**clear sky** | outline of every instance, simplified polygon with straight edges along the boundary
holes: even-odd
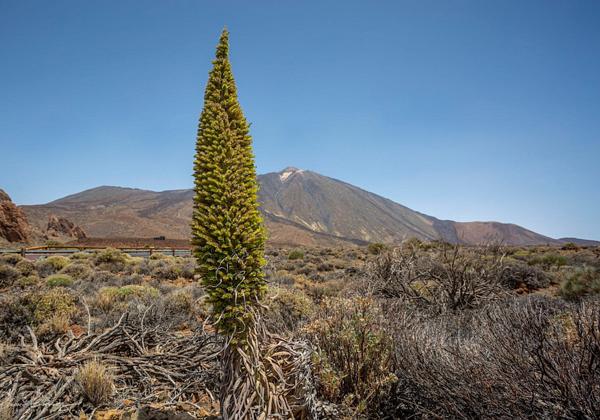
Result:
[[[190,188],[197,120],[202,106],[203,91],[220,31],[226,24],[230,31],[231,57],[242,104],[252,130],[259,173],[278,171],[289,165],[312,170],[356,185],[433,216],[461,221],[490,220],[516,223],[550,236],[575,236],[600,239],[600,2],[571,0],[509,1],[454,0],[372,1],[225,1],[177,0],[164,1],[0,0],[0,184],[18,204],[42,203],[98,185],[117,185],[157,190]]]

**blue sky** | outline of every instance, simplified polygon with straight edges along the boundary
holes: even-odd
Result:
[[[260,174],[293,166],[309,169],[359,186],[436,217],[462,221],[491,220],[516,223],[550,236],[600,237],[600,1],[545,0],[537,1],[352,1],[96,1],[0,1],[0,185],[20,204],[42,203],[98,185],[117,185],[157,190],[190,188],[197,120],[202,106],[203,90],[220,31],[225,24],[230,29],[231,56],[242,105],[251,126]]]

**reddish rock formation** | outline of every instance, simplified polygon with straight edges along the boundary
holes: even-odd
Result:
[[[82,228],[76,225],[67,219],[63,217],[59,217],[55,215],[50,215],[49,218],[46,230],[46,237],[67,237],[81,239],[86,238],[86,234]]]
[[[25,215],[22,210],[15,205],[7,194],[0,188],[0,237],[10,242],[26,242],[29,240],[30,228]]]

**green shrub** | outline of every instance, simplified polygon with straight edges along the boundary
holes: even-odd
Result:
[[[75,313],[77,309],[75,304],[76,299],[71,292],[64,288],[60,287],[56,287],[44,292],[34,293],[29,299],[33,314],[34,320],[38,323],[42,323],[54,316],[63,316],[69,318]]]
[[[20,260],[15,266],[16,269],[24,276],[28,276],[34,273],[35,271],[35,264],[31,261],[24,259]]]
[[[26,287],[33,286],[37,285],[40,281],[39,275],[38,277],[37,274],[32,274],[26,277],[22,277],[18,280],[17,284],[21,287]]]
[[[289,260],[295,260],[304,259],[305,255],[304,251],[297,249],[289,252],[288,257]]]
[[[394,349],[392,338],[387,333],[385,329],[386,322],[377,304],[372,299],[366,298],[340,299],[324,299],[313,321],[304,328],[306,334],[317,350],[313,360],[318,381],[317,386],[321,394],[329,401],[349,404],[355,408],[357,412],[362,412],[387,391],[396,380],[393,373]]]
[[[162,253],[158,252],[154,252],[149,257],[150,260],[163,260],[167,258],[168,258],[168,256]]]
[[[370,243],[367,248],[368,252],[374,255],[378,255],[386,249],[386,247],[384,244],[380,243]]]
[[[84,261],[91,260],[94,255],[92,253],[88,252],[77,252],[72,254],[71,254],[69,258],[73,261]]]
[[[41,277],[46,277],[50,275],[58,272],[67,266],[71,262],[68,258],[61,256],[51,256],[36,261],[35,265],[38,272]]]
[[[554,254],[546,254],[542,256],[536,256],[530,259],[528,262],[531,265],[540,265],[546,269],[550,269],[554,267],[559,268],[567,265],[567,259],[566,257]]]
[[[567,242],[560,248],[563,250],[569,250],[576,251],[580,249],[580,247],[576,244],[572,242]]]
[[[600,274],[596,269],[589,267],[583,267],[585,268],[575,270],[573,273],[569,274],[561,284],[560,291],[561,296],[568,300],[576,300],[584,296],[594,294],[600,293]]]
[[[119,250],[112,248],[108,248],[95,254],[94,259],[94,264],[101,269],[112,272],[119,272],[124,270],[128,264],[129,260],[128,255],[124,253]]]
[[[62,269],[60,273],[68,275],[75,279],[82,280],[87,279],[91,275],[92,271],[89,266],[84,263],[76,262],[69,265]]]
[[[58,287],[69,287],[73,285],[73,278],[66,274],[55,274],[50,276],[46,280],[46,285],[51,288]]]

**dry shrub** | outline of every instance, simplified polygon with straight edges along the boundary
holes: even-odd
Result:
[[[166,257],[157,261],[152,265],[154,266],[151,272],[152,277],[161,280],[174,280],[180,277],[182,270],[175,260],[168,257]]]
[[[13,420],[14,418],[14,411],[13,402],[11,398],[10,397],[6,397],[0,401],[0,420]]]
[[[61,312],[54,314],[48,319],[40,324],[36,328],[36,332],[39,337],[43,339],[46,339],[67,333],[70,327],[71,323],[70,314],[60,313]]]
[[[106,312],[116,309],[123,310],[131,300],[138,300],[147,302],[159,296],[158,290],[153,287],[145,285],[126,285],[128,286],[116,287],[104,287],[99,290],[95,300],[95,306]]]
[[[317,379],[317,389],[324,398],[330,401],[351,406],[358,412],[364,412],[374,405],[396,380],[393,373],[394,355],[392,339],[384,328],[385,322],[380,309],[376,302],[369,298],[358,297],[350,299],[325,299],[316,314],[313,321],[304,328],[304,332],[317,350],[314,357],[314,369]]]
[[[87,362],[76,371],[75,379],[81,390],[82,395],[94,406],[97,407],[110,401],[114,390],[114,379],[112,374],[106,366],[97,360],[92,360]]]
[[[312,301],[302,290],[280,287],[271,287],[267,296],[268,308],[264,315],[264,319],[269,330],[281,333],[285,332],[290,333],[295,331],[312,316],[315,309]]]
[[[270,283],[275,284],[281,286],[290,286],[295,283],[295,279],[293,275],[285,270],[278,270],[270,276],[269,281]]]
[[[302,276],[295,277],[295,285],[302,290],[312,299],[317,303],[321,302],[324,298],[340,296],[341,291],[347,286],[347,280],[343,279],[339,279],[315,282]]]
[[[504,285],[512,289],[525,288],[529,290],[534,290],[548,287],[553,282],[553,278],[547,273],[537,267],[518,262],[516,263],[507,264],[502,271],[502,281]]]
[[[0,265],[0,288],[10,287],[17,281],[20,276],[20,272],[17,269],[10,265]]]
[[[363,287],[366,292],[386,298],[397,298],[417,306],[426,307],[439,312],[473,308],[501,297],[506,292],[503,282],[503,274],[504,270],[503,255],[500,249],[486,248],[468,249],[457,246],[441,246],[434,253],[425,253],[413,247],[399,249],[380,255],[369,264],[366,269],[368,278],[364,281]]]
[[[14,266],[25,259],[18,254],[14,253],[12,254],[6,254],[0,255],[0,264],[6,264]]]
[[[529,296],[493,304],[484,309],[431,317],[412,311],[393,310],[390,314],[394,320],[399,383],[396,390],[395,409],[389,412],[394,416],[419,416],[449,418],[598,418],[600,411],[600,313],[598,301],[566,306],[562,301]]]
[[[5,338],[10,338],[17,337],[25,332],[25,327],[33,321],[33,308],[31,303],[30,294],[20,294],[16,296],[11,296],[3,293],[0,297],[0,337]]]

